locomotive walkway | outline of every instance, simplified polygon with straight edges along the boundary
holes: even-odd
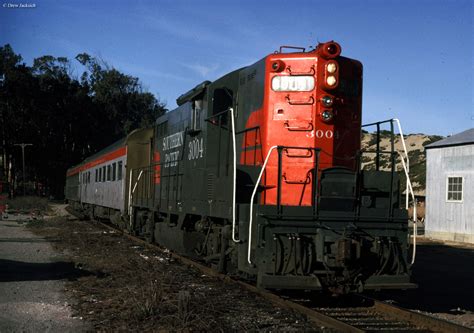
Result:
[[[75,278],[83,274],[80,270],[75,269],[72,263],[61,261],[61,258],[57,255],[48,241],[35,235],[26,229],[23,222],[15,221],[15,217],[9,216],[10,220],[0,220],[0,332],[61,332],[72,331],[77,332],[89,330],[87,324],[77,318],[72,317],[67,298],[62,292],[65,279]]]

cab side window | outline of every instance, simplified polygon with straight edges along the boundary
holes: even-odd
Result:
[[[195,100],[194,102],[193,100],[191,119],[191,124],[190,128],[195,131],[197,131],[201,130],[201,121],[202,107],[203,101],[201,100]]]
[[[214,89],[213,100],[213,110],[211,114],[216,115],[224,111],[233,106],[233,93],[230,89],[224,88]],[[221,125],[226,125],[228,117],[227,113],[220,115],[214,118],[215,122],[219,124],[219,117],[221,120]]]

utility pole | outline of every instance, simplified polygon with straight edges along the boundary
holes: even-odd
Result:
[[[21,143],[19,144],[13,144],[16,146],[20,146],[22,150],[22,172],[23,176],[22,180],[23,184],[23,193],[24,197],[26,195],[25,180],[25,147],[30,146],[34,145],[33,144]]]

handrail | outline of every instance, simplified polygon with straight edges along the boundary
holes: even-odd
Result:
[[[285,97],[286,101],[291,105],[313,105],[315,102],[315,100],[313,96],[309,96],[308,100],[307,101],[301,100],[291,100],[289,94],[286,96]]]
[[[402,165],[404,169],[406,177],[407,183],[407,188],[409,188],[411,196],[412,196],[413,204],[413,225],[414,223],[413,230],[413,250],[411,264],[413,265],[415,261],[416,255],[416,247],[417,227],[416,222],[417,222],[416,201],[413,190],[411,182],[408,175],[408,171],[407,167],[403,158],[400,153]]]
[[[240,240],[236,238],[236,211],[235,213],[236,207],[236,167],[237,163],[236,142],[235,123],[234,116],[234,112],[233,108],[229,108],[229,109],[231,116],[232,141],[233,143],[233,180],[232,203],[232,240],[237,243],[241,242],[240,241]]]
[[[400,153],[400,156],[404,169],[407,182],[406,183],[406,208],[408,211],[409,205],[409,191],[411,195],[413,202],[413,248],[412,259],[411,264],[413,265],[415,261],[416,255],[416,248],[417,226],[417,217],[416,204],[417,206],[416,200],[412,186],[409,176],[410,165],[409,164],[409,159],[407,150],[400,121],[396,118],[391,119],[397,123],[397,124],[401,139],[402,145],[404,150],[406,161],[406,166],[404,160]]]
[[[368,127],[373,126],[379,124],[388,123],[393,121],[395,119],[387,119],[389,120],[385,120],[371,123],[362,125],[361,127]]]
[[[228,110],[233,108],[228,108],[228,109],[221,111],[206,118],[205,121],[209,121],[210,119],[220,117],[225,114],[229,112],[230,111]]]
[[[219,118],[219,124],[221,128],[220,117],[230,112],[231,118],[231,127],[233,147],[233,177],[232,200],[232,240],[237,243],[241,242],[236,236],[236,177],[236,167],[237,163],[236,142],[235,122],[234,115],[234,110],[231,106],[227,109],[219,112],[206,118],[205,121],[208,121],[214,118]]]
[[[400,122],[397,118],[392,119],[396,122],[398,127],[405,155],[406,160],[407,178],[410,169],[409,160],[406,146],[404,138],[403,133]],[[406,209],[408,209],[409,200],[408,193],[408,183],[407,181],[406,194]],[[400,156],[401,158],[403,157],[401,156]]]
[[[367,127],[376,125],[379,130],[379,125],[385,123],[391,123],[396,122],[401,140],[403,149],[403,156],[401,152],[397,151],[400,157],[404,171],[406,179],[406,190],[405,197],[406,195],[405,206],[408,211],[409,205],[409,198],[411,195],[413,202],[413,250],[411,264],[413,265],[415,261],[416,255],[416,246],[417,228],[416,221],[417,223],[416,200],[411,182],[409,176],[410,165],[409,164],[409,158],[405,142],[401,125],[400,121],[396,117],[391,119],[367,124],[360,126],[363,127]],[[393,133],[393,126],[392,128],[392,135]]]
[[[253,206],[254,198],[262,176],[264,172],[270,157],[271,153],[276,149],[278,150],[278,174],[277,197],[277,215],[280,219],[281,215],[281,187],[282,189],[281,179],[285,177],[282,173],[282,151],[285,149],[304,149],[308,150],[315,151],[315,166],[313,172],[313,180],[314,178],[312,195],[313,199],[313,218],[314,220],[315,208],[317,207],[316,200],[316,193],[318,184],[319,154],[321,150],[320,148],[309,147],[287,146],[282,146],[276,145],[271,147],[270,147],[253,190],[250,203],[249,233],[248,238],[249,243],[248,246],[248,263],[252,265],[251,258],[252,228],[253,226]],[[284,182],[291,183],[286,181]]]
[[[280,49],[279,53],[283,53],[282,52],[284,48],[291,49],[302,50],[302,52],[305,52],[305,48],[304,47],[300,47],[292,46],[282,45],[281,47],[280,45]]]
[[[130,170],[129,190],[129,208],[128,210],[129,212],[130,226],[132,226],[133,220],[133,216],[132,212],[133,207],[132,202],[133,194],[135,191],[142,174],[143,174],[143,170],[141,170],[137,179],[134,185],[133,190],[131,188],[132,180],[133,170],[134,169]]]
[[[131,207],[132,209],[131,196],[132,184],[133,168],[129,173],[129,183],[128,204],[128,211],[129,217],[131,214]]]
[[[256,183],[254,189],[252,193],[250,204],[250,211],[249,226],[248,247],[248,254],[247,258],[249,264],[252,264],[251,257],[252,232],[253,218],[253,206],[254,198],[262,176],[268,162],[269,158],[271,154],[278,146],[275,145],[270,148],[268,152],[265,160],[259,175],[256,181]]]

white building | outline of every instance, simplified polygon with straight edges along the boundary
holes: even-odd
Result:
[[[460,242],[474,243],[474,128],[473,128],[426,146],[426,199],[425,232],[426,236],[436,239]]]

